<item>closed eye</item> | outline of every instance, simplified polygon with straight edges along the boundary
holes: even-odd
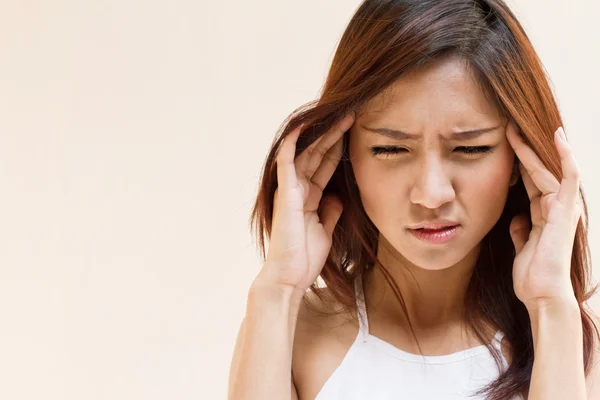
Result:
[[[382,154],[386,156],[398,154],[406,151],[407,149],[399,147],[391,146],[379,146],[371,148],[372,154],[375,156]],[[491,146],[464,146],[462,147],[457,147],[455,150],[459,151],[469,156],[488,153],[491,152],[492,148]]]

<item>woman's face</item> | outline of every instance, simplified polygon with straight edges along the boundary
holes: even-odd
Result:
[[[515,154],[505,135],[507,121],[489,101],[463,64],[454,59],[444,60],[401,78],[387,91],[374,98],[358,112],[356,120],[349,133],[349,155],[363,205],[367,214],[385,239],[408,261],[421,268],[432,270],[444,269],[461,261],[471,252],[478,249],[478,244],[497,222],[506,202]],[[460,224],[456,236],[443,244],[432,244],[418,239],[406,228],[437,218],[448,219]],[[410,138],[374,132],[383,129],[400,131],[415,136]],[[487,133],[477,134],[452,135],[460,132],[486,129]],[[373,154],[374,148],[389,148],[380,154]]]

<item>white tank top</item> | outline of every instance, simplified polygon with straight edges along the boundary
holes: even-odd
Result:
[[[358,278],[355,285],[359,322],[359,330],[356,338],[340,364],[322,387],[315,400],[392,400],[456,400],[460,399],[483,400],[483,396],[470,396],[476,391],[497,378],[499,374],[498,367],[486,346],[482,345],[446,355],[436,356],[424,356],[406,352],[379,338],[370,334],[362,286],[362,280]],[[503,334],[498,330],[492,341],[492,345],[499,350]],[[508,367],[507,362],[502,354],[503,369]],[[520,394],[515,400],[523,398]]]

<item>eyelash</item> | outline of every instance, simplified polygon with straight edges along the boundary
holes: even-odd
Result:
[[[493,147],[489,146],[474,146],[476,147],[468,146],[464,146],[462,147],[457,147],[457,149],[463,149],[462,152],[469,156],[473,156],[479,154],[483,154],[490,153]],[[401,153],[404,148],[388,146],[383,147],[372,147],[372,154],[375,156],[381,154],[387,155],[391,155]]]

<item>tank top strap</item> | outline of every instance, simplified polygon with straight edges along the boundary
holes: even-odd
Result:
[[[355,280],[355,295],[357,308],[357,312],[359,324],[359,335],[363,340],[368,336],[369,328],[367,313],[362,281],[362,277],[360,274]]]
[[[502,341],[504,337],[504,333],[499,330],[498,330],[495,335],[493,341],[492,339],[492,344],[500,354],[503,366],[505,369],[508,368],[508,363],[506,358],[503,352],[502,351]],[[517,399],[523,399],[520,397],[518,398],[514,398]]]
[[[504,333],[499,330],[495,333],[492,343],[498,350],[501,350],[501,344],[502,340],[504,337]]]

